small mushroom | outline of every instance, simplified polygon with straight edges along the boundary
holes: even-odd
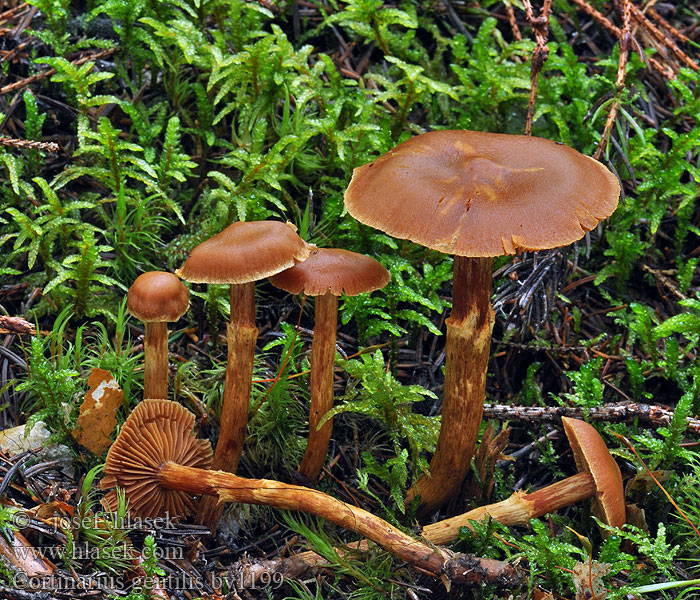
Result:
[[[351,215],[363,223],[390,234],[454,256],[452,312],[446,322],[447,329],[442,424],[429,475],[421,477],[408,491],[407,502],[420,497],[420,512],[425,515],[437,509],[458,490],[468,470],[478,434],[482,415],[493,318],[491,302],[492,257],[566,245],[577,240],[616,210],[620,189],[617,178],[598,162],[562,144],[541,138],[467,131],[434,131],[411,138],[372,162],[355,169],[345,196],[345,207]]]
[[[296,229],[292,224],[272,221],[235,222],[218,234],[195,247],[176,274],[191,283],[230,284],[230,321],[227,327],[228,356],[222,405],[220,430],[214,457],[213,468],[234,472],[242,452],[246,433],[257,330],[255,322],[255,282],[280,272],[307,258],[311,247],[296,234]],[[222,511],[210,498],[201,503],[196,520],[214,531]]]
[[[118,436],[108,453],[103,477],[100,483],[103,490],[122,487],[129,501],[129,511],[138,517],[154,518],[165,515],[184,517],[192,514],[196,506],[191,494],[159,485],[158,474],[162,464],[170,462],[197,469],[209,469],[213,458],[211,446],[207,440],[199,440],[193,435],[194,415],[175,402],[164,400],[151,400],[147,399],[137,405],[122,427]],[[108,509],[114,511],[117,507],[117,496],[114,490],[105,495],[103,502]]]
[[[171,273],[159,271],[152,271],[139,275],[129,289],[127,296],[127,307],[130,313],[143,322],[145,326],[144,349],[144,398],[167,398],[168,390],[168,339],[167,322],[176,322],[187,311],[189,304],[189,292],[177,276]]]
[[[246,479],[227,472],[206,470],[212,456],[208,442],[196,439],[193,432],[194,416],[178,403],[165,400],[144,400],[132,411],[107,455],[101,489],[110,491],[103,500],[105,506],[114,511],[117,502],[115,487],[122,488],[128,501],[129,512],[136,517],[154,518],[165,515],[178,519],[193,508],[187,494],[204,494],[219,502],[242,502],[310,513],[358,533],[379,544],[399,558],[439,577],[448,563],[446,555],[434,547],[412,538],[375,515],[310,488],[262,479]]]
[[[599,518],[609,525],[620,528],[625,523],[626,513],[621,473],[603,440],[593,426],[581,420],[563,417],[562,421],[579,473],[534,492],[517,491],[504,501],[479,507],[469,512],[425,526],[421,534],[432,543],[443,544],[457,538],[460,527],[470,527],[469,521],[480,521],[488,516],[506,525],[527,525],[530,520],[555,511],[587,498],[594,498]]]
[[[316,296],[314,332],[311,353],[309,436],[306,450],[299,469],[300,473],[312,482],[316,480],[326,456],[332,431],[332,422],[330,418],[319,430],[318,425],[323,417],[333,406],[333,371],[335,355],[338,303],[338,297],[342,295],[353,296],[383,288],[390,280],[390,273],[373,258],[346,250],[322,248],[313,250],[307,260],[269,278],[273,285],[290,293]]]

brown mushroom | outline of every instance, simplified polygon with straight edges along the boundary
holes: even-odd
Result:
[[[565,245],[577,240],[616,209],[620,188],[616,177],[596,161],[564,145],[540,138],[466,131],[436,131],[413,137],[374,161],[356,169],[345,195],[345,206],[352,216],[397,238],[406,239],[454,256],[452,315],[446,320],[447,330],[442,425],[429,476],[423,476],[408,492],[408,501],[419,496],[423,515],[436,509],[457,492],[469,468],[481,420],[493,317],[490,301],[493,257],[529,250],[539,250]]]
[[[257,330],[255,323],[255,281],[271,276],[307,258],[311,247],[296,234],[296,229],[292,224],[272,221],[235,222],[216,235],[194,248],[181,268],[175,272],[182,278],[193,283],[217,283],[230,285],[230,321],[227,327],[228,356],[221,414],[220,432],[215,451],[213,468],[234,472],[241,455],[246,433]],[[222,510],[210,499],[205,499],[198,510],[197,521],[214,531]]]
[[[472,529],[472,521],[480,521],[488,517],[507,525],[528,525],[530,520],[552,512],[585,498],[594,496],[601,520],[609,525],[620,528],[625,524],[624,492],[620,472],[602,439],[591,425],[579,420],[563,417],[564,428],[573,450],[576,463],[581,473],[532,493],[517,492],[505,501],[477,508],[466,513],[425,526],[420,533],[423,538],[433,544],[446,544],[456,540],[462,527]],[[291,556],[295,565],[310,565],[316,567],[325,564],[325,560],[311,550]],[[335,548],[341,556],[349,550],[366,553],[371,546],[367,539],[348,544],[345,548]]]
[[[384,287],[390,280],[390,273],[373,258],[345,250],[324,248],[313,250],[307,260],[269,278],[273,285],[290,293],[316,296],[314,332],[311,353],[309,436],[306,451],[298,471],[312,482],[316,480],[326,456],[332,431],[332,422],[330,418],[319,430],[318,425],[323,417],[333,406],[333,370],[335,357],[338,299],[340,295],[354,296]]]
[[[166,323],[177,321],[187,311],[189,304],[189,292],[177,276],[171,273],[159,271],[152,271],[139,275],[129,289],[127,296],[127,307],[130,313],[143,322],[145,326],[144,349],[144,398],[167,398],[168,388],[168,333]]]
[[[626,520],[623,485],[620,470],[597,431],[592,425],[580,420],[562,417],[563,425],[570,444],[579,473],[534,492],[517,491],[504,501],[480,507],[468,512],[424,527],[422,534],[429,541],[436,544],[444,544],[458,537],[460,527],[471,527],[469,521],[480,521],[488,516],[506,525],[527,525],[530,520],[555,511],[587,498],[594,497],[599,519],[614,527],[622,527]]]
[[[108,453],[103,478],[100,483],[102,489],[111,489],[118,485],[123,489],[129,501],[129,510],[140,517],[154,518],[164,515],[182,517],[190,515],[196,507],[191,495],[185,492],[161,486],[158,481],[158,474],[162,463],[172,462],[192,468],[209,469],[212,462],[212,450],[209,441],[196,439],[193,433],[194,415],[175,402],[164,400],[147,399],[137,405],[122,427],[118,436]],[[116,510],[117,504],[116,490],[111,490],[104,498],[103,503],[111,510]]]
[[[123,488],[132,516],[153,518],[166,515],[171,518],[178,518],[192,508],[186,494],[205,494],[219,502],[241,502],[307,512],[358,533],[379,544],[401,560],[408,562],[436,577],[442,577],[446,571],[451,579],[464,581],[453,568],[459,566],[459,555],[452,558],[451,554],[415,539],[373,514],[310,488],[262,479],[247,479],[229,473],[204,469],[212,457],[208,442],[196,439],[192,430],[194,416],[179,404],[165,400],[145,400],[138,405],[127,419],[107,456],[101,488],[110,491],[105,497],[104,504],[113,511],[117,501],[114,487]]]

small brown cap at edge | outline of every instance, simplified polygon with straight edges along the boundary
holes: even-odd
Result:
[[[596,497],[601,513],[602,520],[612,527],[622,527],[626,521],[626,512],[624,498],[624,492],[621,474],[617,464],[611,455],[604,441],[593,426],[581,420],[562,417],[563,426],[573,452],[578,471],[590,473],[597,489]]]
[[[143,322],[175,322],[187,311],[189,304],[189,291],[178,277],[171,273],[160,271],[150,271],[138,276],[129,289],[127,296],[127,307],[130,313]]]
[[[311,296],[317,296],[329,293],[336,296],[344,295],[353,296],[383,288],[390,281],[390,274],[381,264],[371,257],[342,249],[330,248],[319,248],[312,250],[307,260],[268,279],[275,286],[293,294],[304,293]]]

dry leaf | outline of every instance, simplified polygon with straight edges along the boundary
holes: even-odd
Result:
[[[533,590],[533,600],[554,600],[554,597],[551,592],[542,590],[542,589],[536,586]]]
[[[111,436],[116,426],[116,412],[123,402],[123,392],[110,372],[105,370],[94,368],[90,374],[88,381],[89,389],[82,404],[76,426],[72,433],[75,439],[83,446],[97,455],[101,454],[111,445]]]
[[[610,570],[610,564],[593,561],[590,563],[577,563],[573,570],[573,577],[576,590],[576,600],[605,600],[608,593],[601,578]]]
[[[0,555],[9,561],[11,565],[25,573],[29,577],[38,577],[51,575],[56,567],[49,561],[43,558],[38,550],[33,547],[19,531],[10,531],[7,535],[11,536],[9,542],[4,535],[0,535]]]

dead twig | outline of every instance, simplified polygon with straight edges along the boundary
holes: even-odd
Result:
[[[631,8],[632,4],[630,0],[621,0],[622,24],[622,28],[619,32],[618,40],[619,48],[618,68],[616,78],[616,84],[618,93],[624,90],[625,76],[630,47],[631,35]],[[616,94],[611,104],[601,139],[593,156],[598,161],[606,146],[612,130],[613,125],[617,116],[620,104],[619,96]]]
[[[587,14],[594,20],[598,22],[619,39],[622,31],[612,23],[608,18],[591,6],[584,0],[572,0],[572,2],[578,6],[581,10]]]
[[[309,551],[287,557],[283,557],[267,560],[258,560],[245,557],[230,566],[225,578],[236,582],[238,589],[252,588],[264,581],[281,582],[283,578],[304,578],[314,575],[321,569],[329,566],[329,562],[314,552]],[[448,581],[453,581],[469,587],[488,585],[494,585],[501,589],[515,589],[524,582],[524,574],[522,570],[506,562],[464,554],[458,554],[446,562],[444,571]],[[335,548],[338,555],[346,560],[360,553],[368,551],[370,545],[364,540],[345,549]]]
[[[3,137],[0,136],[0,145],[23,149],[34,149],[46,151],[53,153],[59,152],[60,147],[57,143],[51,142],[45,142],[30,140],[24,140],[15,138]]]
[[[684,34],[674,27],[660,15],[659,15],[651,5],[646,10],[647,15],[652,18],[665,29],[674,37],[685,43],[689,43],[689,38]]]
[[[531,135],[532,123],[534,114],[535,102],[538,86],[539,73],[548,56],[549,50],[547,45],[547,41],[549,26],[549,15],[551,8],[551,0],[544,0],[539,17],[535,17],[530,0],[524,0],[524,5],[528,21],[532,27],[534,32],[536,42],[536,46],[533,52],[531,63],[531,72],[530,76],[531,86],[526,118],[525,135]]]
[[[504,5],[505,9],[514,39],[518,41],[522,41],[522,35],[518,26],[516,19],[514,10],[512,4],[510,0],[504,0]]]
[[[0,24],[4,23],[29,7],[28,3],[25,2],[15,7],[1,13],[0,14]]]
[[[2,95],[30,85],[51,76],[56,72],[54,68],[49,68],[49,69],[0,88],[0,95]],[[113,47],[108,49],[83,57],[73,62],[73,65],[78,66],[83,64],[91,60],[97,60],[109,56],[115,52],[117,48]]]
[[[629,5],[632,15],[638,23],[642,26],[658,41],[668,48],[673,55],[681,62],[695,71],[699,70],[699,66],[666,35],[648,19],[646,15],[637,7],[627,0],[622,5]]]
[[[609,404],[593,408],[566,406],[553,407],[549,406],[512,406],[496,404],[484,404],[484,419],[509,420],[544,423],[557,422],[563,417],[586,419],[591,421],[612,422],[627,422],[637,420],[641,424],[655,428],[668,426],[673,418],[673,411],[661,406],[632,402],[627,403]],[[695,434],[700,433],[700,419],[692,417],[686,417],[687,430]]]

